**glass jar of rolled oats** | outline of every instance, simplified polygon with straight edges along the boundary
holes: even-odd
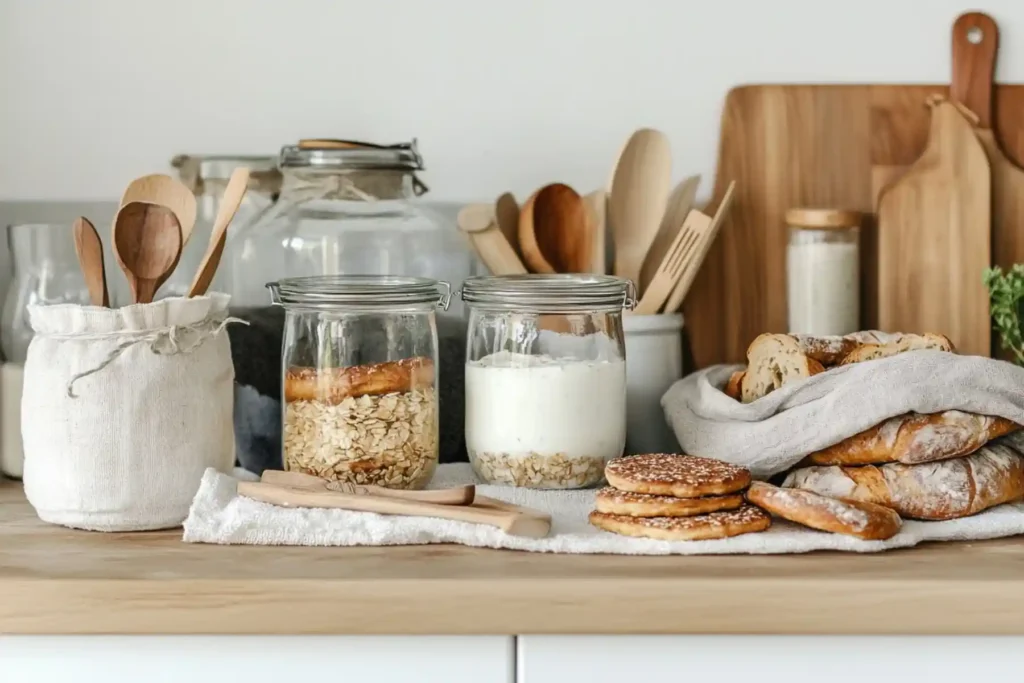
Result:
[[[283,461],[285,469],[342,482],[405,489],[422,489],[433,475],[438,461],[437,336],[435,310],[449,305],[450,285],[428,278],[353,275],[291,278],[268,284],[273,302],[285,308],[285,325],[282,349],[283,381]]]

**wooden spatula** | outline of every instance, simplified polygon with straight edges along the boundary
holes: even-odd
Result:
[[[706,227],[701,232],[701,239],[694,254],[688,262],[686,270],[677,283],[664,307],[665,313],[672,313],[679,310],[690,290],[711,248],[732,205],[735,189],[735,182],[730,182],[722,199],[718,206],[714,216],[709,219],[705,215],[701,214],[706,221]]]
[[[73,227],[76,252],[90,297],[92,306],[109,307],[109,296],[105,278],[105,270],[102,244],[97,231],[93,224],[84,217],[80,217],[74,221]]]
[[[536,538],[546,537],[550,530],[550,519],[521,513],[517,511],[470,505],[444,505],[371,494],[347,493],[332,491],[318,491],[302,487],[292,487],[260,482],[238,482],[238,494],[263,502],[284,507],[331,508],[394,515],[432,517],[499,527],[507,534]]]
[[[686,269],[688,261],[701,239],[702,234],[710,224],[709,218],[698,211],[691,211],[687,219],[678,230],[648,286],[634,310],[632,314],[643,315],[652,315],[658,313]]]
[[[933,103],[929,141],[924,153],[909,171],[881,194],[878,212],[879,329],[892,332],[933,332],[947,335],[961,353],[988,356],[992,347],[988,295],[981,278],[990,261],[991,209],[991,172],[986,153],[968,119],[949,100]]]
[[[700,174],[687,178],[678,184],[669,197],[658,232],[645,257],[637,285],[641,295],[647,290],[659,266],[694,205],[700,181]]]

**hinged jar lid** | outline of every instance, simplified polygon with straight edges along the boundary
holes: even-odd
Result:
[[[417,143],[415,139],[408,143],[385,145],[356,141],[325,139],[302,139],[298,144],[282,147],[278,161],[281,168],[304,168],[329,170],[398,170],[415,171],[424,169],[422,156],[418,152]]]
[[[286,307],[322,309],[350,308],[354,309],[403,307],[430,304],[440,305],[446,311],[452,294],[449,283],[428,278],[366,275],[328,275],[290,278],[266,284],[271,293],[272,303]]]
[[[528,275],[476,276],[465,280],[461,294],[465,302],[502,310],[534,310],[548,312],[577,312],[631,309],[636,305],[634,285],[630,280],[611,276],[584,274],[526,274]]]

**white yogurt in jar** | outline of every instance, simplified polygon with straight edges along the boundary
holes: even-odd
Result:
[[[470,453],[500,453],[510,456],[562,455],[568,458],[592,458],[606,460],[622,455],[625,443],[626,387],[626,365],[622,359],[590,361],[530,355],[503,351],[466,364],[466,443]]]

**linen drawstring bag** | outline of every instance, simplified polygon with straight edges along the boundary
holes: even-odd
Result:
[[[228,295],[213,293],[195,298],[172,298],[114,309],[68,304],[29,307],[30,322],[35,333],[28,350],[22,404],[22,432],[25,456],[24,481],[26,496],[42,520],[70,527],[101,531],[126,531],[168,528],[181,525],[208,466],[229,473],[234,461],[234,439],[232,422],[234,373],[226,325],[234,321],[227,317]]]

